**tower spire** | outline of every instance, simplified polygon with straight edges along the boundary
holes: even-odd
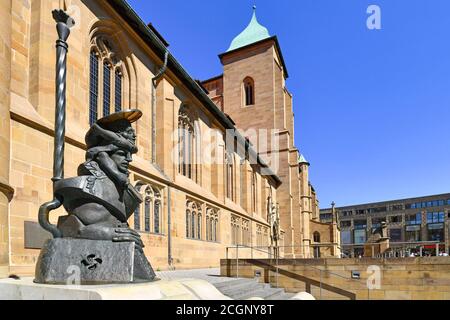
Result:
[[[256,5],[253,5],[253,11],[252,18],[249,24],[238,36],[234,38],[227,52],[235,50],[268,38],[270,38],[270,35],[267,29],[258,22],[256,15]]]

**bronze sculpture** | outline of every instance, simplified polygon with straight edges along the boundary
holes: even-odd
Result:
[[[146,282],[155,280],[155,274],[143,251],[144,246],[139,233],[129,227],[127,221],[142,201],[141,196],[129,181],[129,166],[133,156],[137,151],[135,131],[132,126],[143,114],[138,110],[127,110],[112,114],[96,121],[88,131],[85,138],[87,149],[85,162],[78,167],[78,177],[64,179],[64,149],[66,102],[66,66],[68,45],[67,40],[70,34],[69,25],[73,25],[73,21],[63,10],[54,10],[53,15],[57,23],[58,38],[57,43],[55,131],[53,178],[53,187],[54,199],[42,205],[39,211],[39,221],[42,227],[53,235],[54,239],[48,240],[42,250],[36,265],[35,282],[47,284],[66,284],[73,274],[77,277],[74,283],[81,284],[100,284]],[[69,214],[59,218],[57,226],[50,224],[49,213],[62,205]]]
[[[78,167],[78,177],[56,181],[55,186],[55,193],[58,198],[64,199],[63,204],[69,215],[59,219],[58,228],[63,237],[67,237],[97,240],[107,240],[116,242],[125,241],[135,242],[142,249],[143,244],[138,233],[128,227],[127,221],[142,201],[141,196],[129,182],[128,177],[129,173],[128,168],[132,158],[132,154],[137,152],[135,141],[136,137],[131,123],[138,120],[142,114],[139,110],[131,110],[113,114],[97,121],[88,132],[85,139],[87,147],[86,161]]]

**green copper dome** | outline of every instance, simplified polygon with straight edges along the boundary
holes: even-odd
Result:
[[[309,164],[309,163],[301,153],[298,160],[299,165],[300,164]]]
[[[235,50],[268,38],[270,38],[270,35],[267,28],[266,28],[259,23],[256,16],[256,7],[254,6],[253,16],[249,24],[244,31],[241,32],[238,36],[234,38],[227,52]]]

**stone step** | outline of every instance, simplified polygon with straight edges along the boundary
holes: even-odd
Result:
[[[244,285],[244,286],[252,283],[256,283],[258,281],[255,279],[244,279],[246,278],[234,279],[230,278],[230,280],[217,283],[214,284],[215,287],[219,290],[226,289],[224,288],[238,287],[242,285]]]
[[[224,294],[231,297],[253,291],[270,289],[270,286],[256,282],[249,282],[251,283],[244,284],[238,285],[240,286],[235,286],[223,288],[220,291]]]
[[[257,278],[251,279],[247,279],[243,278],[237,279],[231,279],[230,277],[230,281],[226,281],[214,284],[215,287],[223,294],[235,300],[243,300],[251,298],[261,298],[265,300],[287,300],[291,298],[296,294],[293,293],[286,293],[283,288],[272,288],[270,284],[259,283]]]
[[[287,294],[284,289],[280,288],[278,289],[272,288],[273,292],[273,293],[265,298],[265,300],[287,300],[286,298]]]
[[[243,300],[255,297],[261,298],[265,300],[269,297],[284,290],[282,289],[257,289],[259,290],[255,290],[237,295],[236,295],[234,299],[237,300]]]

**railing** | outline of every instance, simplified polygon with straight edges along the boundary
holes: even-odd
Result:
[[[322,291],[325,290],[343,296],[352,300],[356,300],[356,295],[354,292],[348,291],[326,283],[323,280],[324,276],[338,277],[347,281],[350,281],[358,287],[358,290],[367,290],[368,300],[370,297],[370,291],[368,288],[366,282],[362,283],[362,280],[346,277],[336,273],[316,267],[307,265],[303,265],[302,267],[319,272],[319,280],[314,279],[280,268],[279,261],[279,255],[275,253],[281,248],[289,248],[294,249],[304,248],[307,246],[283,246],[276,248],[268,246],[269,247],[239,245],[226,248],[226,258],[228,262],[228,273],[231,269],[231,260],[236,260],[236,278],[239,278],[239,261],[263,268],[265,270],[264,281],[270,283],[270,272],[275,273],[276,287],[279,288],[279,275],[280,275],[305,283],[305,291],[311,294],[312,290],[312,286],[319,287],[319,299],[322,300],[323,296]],[[261,259],[263,258],[254,259],[254,253],[256,252],[266,254],[269,261],[269,264]],[[333,243],[331,244],[313,244],[308,247],[334,247],[338,244]],[[250,250],[251,258],[240,258],[240,252],[242,253],[245,249]],[[235,258],[229,259],[230,256],[229,251],[233,249],[235,250]]]
[[[372,250],[371,258],[382,258],[386,259],[395,258],[402,258],[415,256],[419,257],[423,257],[426,247],[431,247],[433,253],[437,256],[444,254],[448,254],[445,242],[433,241],[420,241],[416,242],[389,242],[389,248],[386,252],[380,253],[375,253],[374,250],[375,247],[379,246],[379,243],[349,244],[342,244],[342,250],[344,253],[346,248],[352,250],[355,248],[363,249],[368,246],[371,246]],[[348,257],[356,257],[353,251]],[[441,251],[442,246],[445,248]]]

